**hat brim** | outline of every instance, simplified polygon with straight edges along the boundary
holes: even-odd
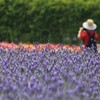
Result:
[[[83,25],[84,28],[90,30],[94,30],[98,27],[97,26],[95,23],[91,26],[89,26],[87,22],[84,22]]]

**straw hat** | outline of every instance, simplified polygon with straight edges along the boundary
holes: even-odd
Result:
[[[83,27],[88,30],[94,30],[98,27],[97,26],[92,19],[88,19],[87,21],[83,23]]]

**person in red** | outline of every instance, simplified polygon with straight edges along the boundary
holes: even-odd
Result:
[[[92,40],[94,41],[93,46],[95,46],[96,50],[97,48],[97,42],[100,37],[99,38],[99,34],[94,30],[98,27],[97,26],[92,19],[89,19],[85,22],[84,22],[82,26],[84,26],[79,28],[81,29],[79,29],[77,37],[83,41],[85,47],[90,47],[91,49],[92,45]],[[91,38],[92,38],[93,39],[91,39]]]

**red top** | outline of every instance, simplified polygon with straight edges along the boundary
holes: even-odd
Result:
[[[83,41],[85,46],[87,46],[89,41],[89,36],[87,32],[86,31],[86,30],[83,30],[81,33],[81,36],[80,37]],[[100,38],[97,32],[95,32],[95,37],[94,37],[96,41]],[[91,34],[89,35],[93,35],[94,31],[93,30],[87,30],[87,31]]]

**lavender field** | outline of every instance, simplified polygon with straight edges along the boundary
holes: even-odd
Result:
[[[93,53],[95,52],[89,50],[85,50],[81,53],[77,52],[73,52],[67,49],[68,48],[64,49],[62,48],[55,50],[46,48],[41,51],[37,49],[31,50],[27,50],[23,48],[16,49],[18,50],[12,49],[0,48],[0,100],[100,100],[100,53]]]

